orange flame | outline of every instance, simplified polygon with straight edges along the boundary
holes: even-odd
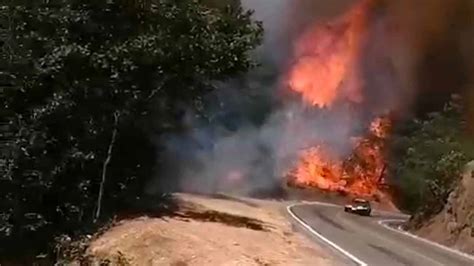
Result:
[[[330,108],[339,102],[347,102],[357,105],[363,105],[363,81],[357,67],[359,62],[365,34],[368,30],[369,17],[374,1],[366,0],[358,4],[345,15],[330,25],[318,25],[303,35],[295,45],[295,61],[288,75],[288,85],[291,90],[300,94],[304,102],[316,108]],[[386,163],[385,158],[386,142],[390,132],[391,122],[388,117],[378,117],[370,125],[366,136],[353,138],[352,154],[346,158],[339,158],[333,154],[329,148],[321,144],[301,152],[299,161],[289,173],[289,183],[294,185],[316,187],[323,190],[342,192],[358,196],[375,197],[380,194],[380,186],[384,181]]]
[[[290,71],[288,81],[290,89],[301,94],[304,100],[313,105],[321,107],[328,107],[332,106],[334,102],[340,98],[354,102],[361,102],[361,95],[360,91],[361,83],[356,72],[355,66],[357,62],[362,43],[362,37],[366,29],[368,21],[368,13],[369,7],[372,1],[363,1],[362,4],[358,5],[347,14],[333,23],[322,26],[318,26],[306,32],[295,45],[295,56],[297,59]]]
[[[291,182],[305,186],[313,186],[324,190],[337,191],[346,185],[345,181],[340,178],[342,175],[342,164],[336,160],[329,158],[328,153],[324,151],[322,147],[320,146],[303,151],[299,163],[299,167],[296,167],[290,174],[292,178]]]
[[[371,124],[369,134],[363,138],[353,138],[353,151],[351,155],[343,160],[337,158],[323,145],[316,146],[302,152],[296,167],[289,172],[290,183],[299,186],[303,186],[316,187],[323,190],[347,193],[353,195],[367,197],[373,197],[380,194],[380,185],[383,184],[386,167],[385,155],[386,145],[386,138],[390,129],[390,120],[387,118],[377,118]]]

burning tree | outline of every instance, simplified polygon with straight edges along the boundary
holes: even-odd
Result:
[[[352,138],[352,153],[347,157],[342,159],[331,151],[327,145],[321,144],[303,151],[297,164],[288,174],[290,184],[298,186],[305,186],[316,187],[323,190],[339,192],[360,196],[369,196],[374,197],[378,195],[386,173],[386,163],[385,156],[388,132],[390,128],[390,119],[386,117],[375,119],[372,123],[368,134],[364,137]]]
[[[391,127],[391,118],[386,115],[387,111],[374,110],[366,98],[367,94],[367,87],[360,62],[364,59],[363,51],[369,33],[374,1],[362,1],[346,14],[332,23],[324,25],[317,25],[309,29],[297,42],[295,46],[295,59],[287,78],[288,87],[293,91],[300,94],[303,102],[312,108],[327,112],[338,112],[342,104],[352,107],[344,111],[348,119],[358,119],[362,125],[367,122],[366,133],[358,133],[349,126],[342,123],[341,127],[353,134],[350,140],[340,140],[353,152],[342,154],[338,154],[331,145],[323,140],[302,151],[294,168],[288,173],[289,183],[293,185],[314,187],[324,190],[342,192],[357,196],[378,197],[381,193],[380,185],[384,182],[386,165],[385,155],[387,148],[387,141]],[[364,116],[372,117],[368,123]]]

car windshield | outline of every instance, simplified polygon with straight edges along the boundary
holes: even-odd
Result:
[[[353,203],[357,205],[369,206],[367,205],[369,205],[369,202],[365,200],[361,199],[356,199],[352,201],[354,202]]]

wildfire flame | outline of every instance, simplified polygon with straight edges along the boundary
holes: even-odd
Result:
[[[364,33],[367,27],[368,19],[368,11],[372,1],[363,1],[361,4],[356,6],[343,16],[332,23],[324,25],[318,25],[306,32],[297,42],[295,46],[295,56],[296,60],[289,74],[289,85],[292,90],[301,94],[304,100],[313,105],[321,107],[331,107],[338,99],[356,102],[362,102],[361,87],[361,82],[355,66],[357,63]]]
[[[295,45],[295,60],[288,74],[288,86],[291,90],[300,94],[305,103],[315,108],[331,109],[336,103],[343,102],[360,106],[364,104],[363,80],[357,67],[361,57],[364,38],[368,29],[369,13],[375,1],[365,0],[356,5],[347,13],[329,25],[315,25],[300,38]],[[289,183],[293,185],[314,187],[324,190],[341,192],[357,196],[374,197],[381,194],[381,186],[386,175],[386,162],[385,158],[386,144],[390,132],[391,121],[387,115],[375,118],[369,126],[365,136],[353,136],[352,141],[352,153],[345,158],[338,157],[324,142],[302,151],[295,167],[288,173]]]
[[[332,153],[327,146],[321,144],[303,151],[300,156],[297,166],[289,172],[289,182],[297,186],[303,186],[316,187],[323,190],[341,192],[357,196],[368,197],[380,196],[380,187],[384,182],[386,163],[385,159],[386,141],[391,124],[389,119],[385,117],[375,119],[370,126],[370,131],[366,137],[355,137],[352,139],[353,145],[353,153],[347,158],[343,159],[339,158]]]

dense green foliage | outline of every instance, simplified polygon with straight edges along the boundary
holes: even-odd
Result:
[[[14,144],[17,152],[7,160],[6,175],[0,180],[0,255],[14,251],[24,252],[47,248],[43,245],[59,234],[75,234],[80,229],[96,220],[127,206],[133,201],[140,198],[143,185],[152,174],[157,152],[149,139],[150,132],[157,134],[177,129],[181,105],[200,110],[202,106],[202,97],[212,88],[211,83],[246,71],[253,65],[248,52],[259,44],[262,31],[260,25],[251,21],[251,14],[238,8],[214,9],[192,0],[121,1],[117,0],[74,0],[24,1],[16,0],[1,10],[8,19],[8,36],[4,45],[8,46],[9,56],[5,57],[8,74],[14,85],[2,100],[12,117],[12,125],[15,130]],[[104,198],[97,200],[102,190]]]
[[[450,103],[441,112],[431,113],[424,118],[414,120],[404,125],[395,138],[393,143],[394,153],[392,168],[395,180],[400,190],[400,204],[402,208],[414,214],[416,219],[426,219],[439,212],[444,206],[449,194],[455,187],[459,179],[463,166],[470,160],[474,159],[474,153],[470,144],[463,135],[464,123],[460,107]]]

